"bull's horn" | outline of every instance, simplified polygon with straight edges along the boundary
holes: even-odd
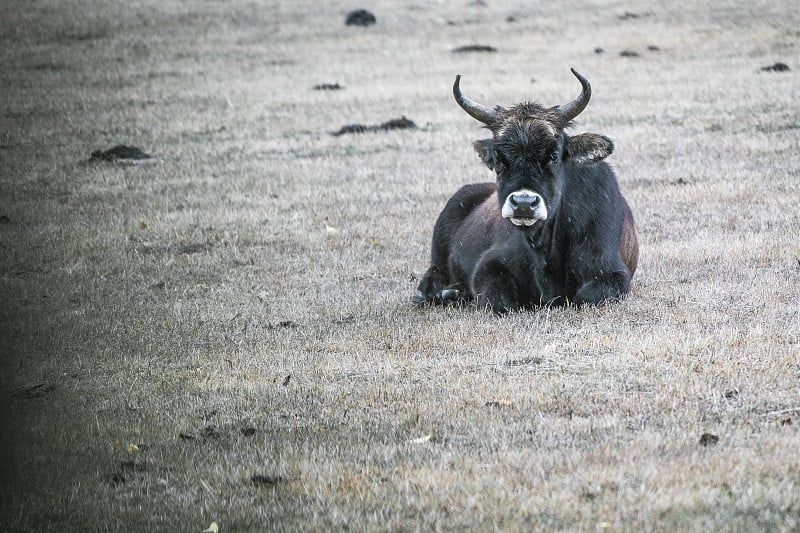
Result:
[[[559,111],[564,117],[566,121],[570,121],[579,115],[586,108],[591,96],[591,87],[588,81],[572,67],[571,71],[580,82],[582,86],[582,92],[577,98],[568,103],[564,104],[559,107]]]
[[[489,124],[493,121],[496,115],[495,109],[473,101],[466,97],[462,94],[459,85],[461,76],[460,74],[456,76],[453,88],[453,92],[455,99],[462,109],[463,109],[471,116],[477,120],[485,124]]]

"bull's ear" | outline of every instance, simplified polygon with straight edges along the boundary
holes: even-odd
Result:
[[[495,166],[494,162],[495,158],[494,153],[494,139],[482,139],[474,142],[473,146],[479,156],[483,162],[490,170],[494,170]]]
[[[590,165],[601,161],[610,155],[614,149],[613,142],[607,137],[602,135],[589,133],[583,133],[569,138],[566,145],[566,155],[565,159],[574,164],[579,165]]]

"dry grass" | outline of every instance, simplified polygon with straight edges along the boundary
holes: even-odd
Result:
[[[793,3],[763,1],[653,6],[649,3],[586,2],[582,6],[372,2],[379,24],[370,28],[344,27],[347,2],[168,3],[135,0],[124,5],[73,1],[0,4],[0,272],[5,459],[0,463],[2,524],[6,530],[202,530],[215,520],[223,531],[264,530],[796,530],[800,527],[800,242],[799,122],[800,18]],[[527,98],[557,104],[579,91],[568,67],[576,66],[592,81],[595,95],[578,128],[612,136],[618,151],[610,158],[638,218],[642,255],[632,294],[621,304],[593,309],[557,309],[495,317],[467,308],[414,309],[408,302],[426,263],[433,220],[448,196],[462,183],[487,179],[469,145],[482,131],[451,101],[452,76],[462,73],[464,92],[481,101],[510,104]],[[86,163],[89,153],[121,142],[138,146],[162,159],[158,165],[137,167]],[[334,137],[328,133],[352,122],[375,124],[405,114],[423,129]],[[478,43],[498,47],[496,54],[451,54],[456,46]],[[760,72],[778,60],[790,65],[789,73]],[[341,92],[311,90],[324,81],[341,83]],[[703,432],[719,436],[717,444],[699,445]]]

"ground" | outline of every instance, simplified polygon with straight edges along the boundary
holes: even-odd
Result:
[[[526,2],[328,2],[125,2],[9,0],[0,4],[0,342],[4,439],[0,464],[0,517],[6,531],[202,531],[215,522],[220,531],[307,530],[651,530],[788,531],[800,529],[800,208],[800,117],[800,14],[791,2],[744,1],[659,4],[607,0],[534,6]],[[572,131],[602,133],[615,141],[611,162],[637,219],[642,256],[628,299],[598,308],[544,309],[499,317],[468,307],[415,308],[410,300],[427,265],[433,222],[449,196],[463,184],[491,179],[470,146],[487,133],[451,99],[456,73],[467,96],[492,106],[533,100],[556,106],[580,92],[570,66],[591,80],[594,96]],[[137,147],[154,158],[143,163],[90,160],[91,153],[121,144]],[[418,128],[331,135],[349,124],[379,125],[406,116]],[[347,13],[362,6],[375,14],[374,26],[345,26]]]

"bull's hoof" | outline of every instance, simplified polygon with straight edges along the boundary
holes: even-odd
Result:
[[[417,306],[421,306],[428,302],[429,300],[426,295],[421,289],[417,289],[413,298],[413,303]]]
[[[437,294],[436,299],[443,304],[453,303],[458,302],[462,300],[462,292],[458,289],[448,288],[444,289]]]
[[[464,302],[466,298],[462,290],[455,288],[446,288],[432,294],[428,294],[421,289],[417,289],[412,300],[414,304],[419,307],[429,304],[442,305],[456,304]]]
[[[436,304],[441,303],[441,293],[448,285],[448,278],[438,266],[431,266],[422,278],[417,288],[412,301],[418,306],[422,306],[426,304],[432,303]]]

